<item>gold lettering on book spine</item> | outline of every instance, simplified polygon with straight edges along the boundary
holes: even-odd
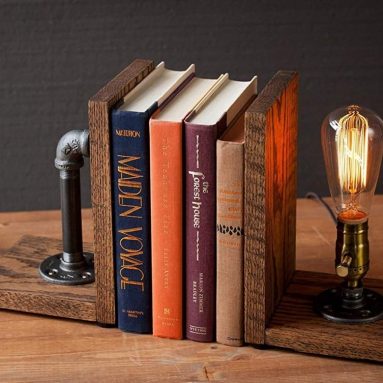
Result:
[[[117,136],[120,136],[132,138],[140,138],[140,136],[141,136],[139,131],[134,130],[116,129],[115,132]]]
[[[121,262],[121,266],[119,271],[121,279],[120,285],[122,289],[132,286],[136,286],[140,288],[142,292],[145,290],[145,275],[143,269],[143,258],[144,254],[143,250],[142,227],[141,223],[143,202],[142,193],[142,181],[143,177],[142,170],[133,164],[141,158],[137,156],[127,156],[119,155],[117,169],[118,173],[117,186],[119,192],[118,197],[118,206],[123,208],[119,215],[120,217],[129,218],[137,220],[137,226],[121,229],[117,232],[121,237],[119,242],[120,244],[120,251],[119,255]]]

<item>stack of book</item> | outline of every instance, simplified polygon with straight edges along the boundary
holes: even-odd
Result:
[[[243,184],[244,160],[244,112],[256,96],[257,88],[256,76],[248,82],[230,80],[228,74],[223,74],[214,80],[196,77],[194,64],[184,71],[168,70],[162,62],[121,101],[111,111],[111,154],[113,201],[113,226],[118,327],[124,331],[152,333],[156,336],[178,339],[185,337],[192,340],[205,342],[214,341],[230,345],[241,345],[243,341]]]

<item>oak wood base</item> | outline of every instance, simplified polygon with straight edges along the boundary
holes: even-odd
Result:
[[[95,283],[86,285],[72,286],[56,285],[46,282],[40,277],[38,269],[40,262],[48,256],[62,252],[62,244],[60,240],[27,235],[23,237],[9,250],[1,254],[0,259],[0,308],[18,311],[89,321],[96,321],[96,288]],[[84,251],[92,251],[91,246],[85,244]]]
[[[334,275],[314,272],[296,271],[293,280],[288,288],[275,312],[269,325],[266,329],[266,336],[265,341],[267,345],[291,349],[302,352],[332,356],[378,361],[383,362],[383,320],[368,324],[342,324],[330,322],[316,314],[313,310],[313,300],[321,291],[338,285],[341,280]],[[383,294],[383,280],[366,278],[364,282],[365,286]]]

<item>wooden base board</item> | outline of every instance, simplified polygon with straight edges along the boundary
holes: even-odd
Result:
[[[266,337],[265,341],[267,345],[291,349],[301,352],[348,358],[363,359],[383,362],[383,320],[368,324],[340,324],[331,322],[318,316],[313,310],[312,305],[314,297],[324,290],[338,285],[340,281],[335,275],[302,271],[296,271],[293,279],[274,314],[270,323],[266,330]],[[383,280],[373,279],[365,279],[364,285],[383,294]]]
[[[86,285],[72,286],[55,285],[46,282],[40,277],[38,269],[40,262],[48,256],[62,252],[62,244],[59,240],[42,237],[30,236],[24,236],[9,250],[0,255],[0,308],[18,311],[89,321],[96,321],[96,288],[95,283]],[[92,251],[92,245],[84,245],[84,251]]]

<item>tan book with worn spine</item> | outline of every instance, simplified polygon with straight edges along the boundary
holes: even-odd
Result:
[[[243,344],[243,323],[244,319],[243,296],[243,256],[244,252],[243,205],[244,173],[244,115],[230,128],[224,134],[217,142],[217,290],[216,313],[216,334],[217,342],[232,346],[239,346]]]

